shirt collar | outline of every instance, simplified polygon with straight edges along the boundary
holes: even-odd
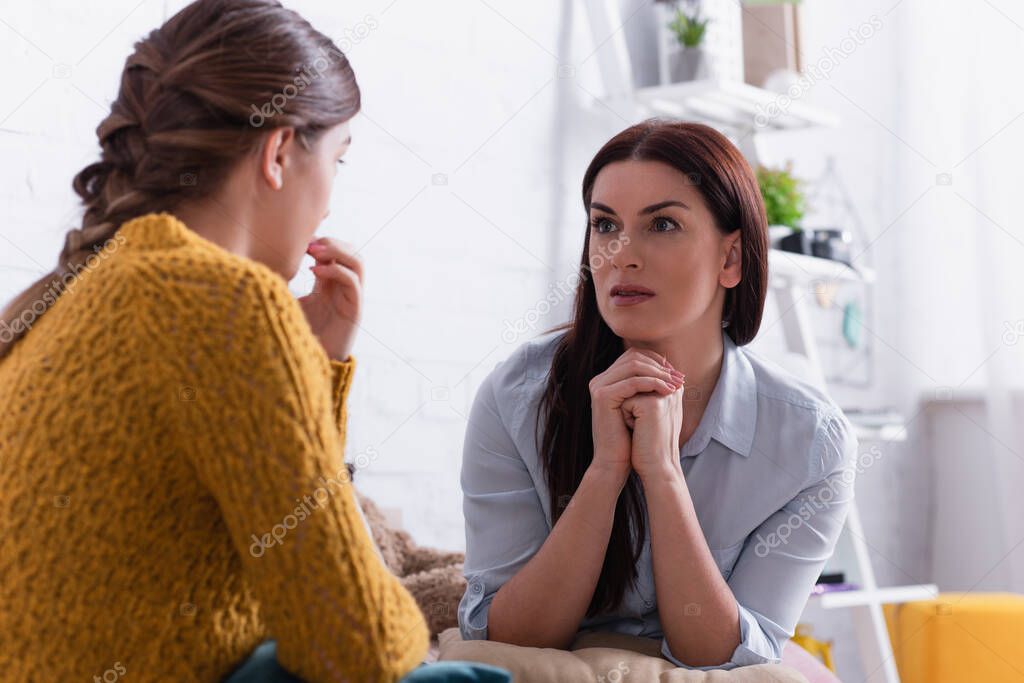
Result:
[[[757,410],[757,388],[754,370],[744,351],[735,344],[723,329],[723,359],[719,377],[697,429],[681,449],[681,458],[697,455],[704,451],[712,438],[742,456],[749,457],[755,433]]]

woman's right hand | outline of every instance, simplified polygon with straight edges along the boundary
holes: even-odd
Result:
[[[340,361],[349,360],[360,318],[364,269],[363,264],[352,245],[330,238],[319,238],[310,242],[306,252],[317,261],[311,268],[315,276],[314,291],[298,299],[312,330],[319,340],[329,358]]]
[[[624,402],[636,394],[651,393],[668,396],[682,385],[681,374],[666,365],[665,357],[650,350],[631,348],[625,351],[607,370],[593,378],[590,383],[594,453],[591,466],[624,477],[628,475],[630,469],[632,436],[621,409]]]

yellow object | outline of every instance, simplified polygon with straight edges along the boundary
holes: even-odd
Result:
[[[821,641],[816,639],[811,636],[812,629],[810,625],[802,623],[798,623],[795,629],[795,633],[791,640],[809,653],[821,659],[824,665],[835,674],[835,668],[831,649],[832,641]]]
[[[1024,595],[1009,593],[950,593],[940,593],[938,599],[883,606],[899,672],[902,683],[961,683],[969,681],[989,681],[1001,683],[1024,683]]]
[[[356,506],[343,461],[347,397],[356,361],[329,361],[283,278],[259,263],[233,254],[196,234],[170,214],[151,214],[126,222],[106,248],[0,363],[3,404],[0,413],[0,681],[66,681],[123,676],[130,681],[218,681],[265,639],[276,639],[280,663],[307,681],[394,680],[415,667],[428,651],[428,631],[416,602],[382,563]]]

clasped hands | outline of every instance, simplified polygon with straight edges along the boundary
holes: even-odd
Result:
[[[679,472],[679,441],[683,417],[684,375],[671,366],[663,356],[650,350],[631,348],[625,351],[608,369],[591,380],[590,389],[593,420],[594,454],[592,466],[624,476],[633,470],[645,481]]]

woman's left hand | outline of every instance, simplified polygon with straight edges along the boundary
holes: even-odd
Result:
[[[684,385],[672,393],[664,396],[651,393],[639,394],[628,399],[622,404],[622,411],[627,425],[632,431],[631,467],[644,481],[652,477],[662,477],[680,469],[680,449],[679,442],[683,417],[683,403]]]
[[[335,360],[346,360],[351,352],[360,315],[363,281],[363,265],[351,246],[330,238],[318,238],[310,243],[307,253],[317,260],[311,269],[316,278],[312,292],[298,299],[310,325],[329,357]]]

